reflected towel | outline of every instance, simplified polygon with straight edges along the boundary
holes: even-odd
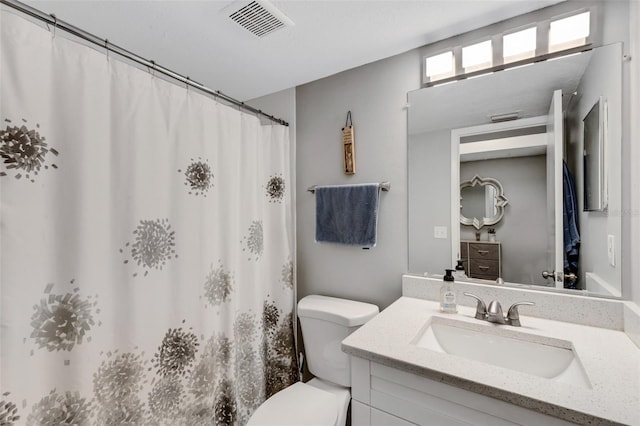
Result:
[[[320,186],[315,188],[316,206],[316,242],[329,242],[368,247],[376,246],[378,208],[379,202],[380,184],[371,184],[328,186]]]
[[[580,236],[578,220],[578,213],[575,180],[568,167],[567,163],[563,161],[563,221],[564,257],[564,267],[565,273],[571,272],[575,273],[579,272],[579,253],[581,240]]]

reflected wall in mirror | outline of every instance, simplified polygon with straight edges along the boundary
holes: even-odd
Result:
[[[504,194],[503,187],[497,179],[489,178],[484,178],[476,175],[471,179],[460,182],[460,224],[471,226],[478,230],[485,226],[493,225],[499,223],[503,216],[505,207],[508,203],[508,200]]]
[[[622,48],[620,43],[601,47],[582,53],[449,84],[422,89],[409,93],[408,169],[409,174],[409,270],[413,273],[439,273],[455,264],[460,252],[460,240],[475,240],[475,228],[459,224],[460,182],[478,175],[499,179],[509,197],[509,207],[500,222],[494,226],[502,249],[502,278],[509,284],[522,284],[546,288],[587,290],[588,294],[621,297],[621,267],[619,255],[621,248],[621,181],[622,95]],[[605,137],[608,143],[604,158],[608,205],[608,211],[584,211],[584,119],[601,97],[607,100],[607,122]],[[451,240],[433,239],[433,226],[451,225]],[[516,113],[518,120],[492,124],[491,115]],[[569,213],[578,232],[573,235],[564,233],[565,217]],[[475,144],[490,144],[495,148],[468,148]],[[482,240],[487,240],[486,227],[481,227]],[[613,257],[606,250],[610,241],[612,246]],[[551,279],[542,278],[544,271]],[[574,188],[569,190],[572,179]]]

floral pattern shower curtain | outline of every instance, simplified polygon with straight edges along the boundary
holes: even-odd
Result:
[[[179,425],[244,424],[262,400],[298,379],[292,328],[293,318],[292,226],[288,127],[262,125],[257,118],[122,62],[99,51],[68,40],[11,12],[1,11],[0,45],[0,155],[1,331],[0,425]]]

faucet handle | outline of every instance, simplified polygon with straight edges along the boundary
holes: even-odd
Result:
[[[510,325],[518,327],[521,326],[520,320],[519,319],[519,315],[518,306],[525,305],[533,306],[536,303],[525,301],[517,302],[511,305],[508,311],[507,316],[507,321]]]
[[[476,299],[477,302],[475,318],[478,319],[482,320],[486,319],[487,308],[485,303],[482,299],[477,296],[473,294],[468,292],[466,292],[462,293],[466,296]]]

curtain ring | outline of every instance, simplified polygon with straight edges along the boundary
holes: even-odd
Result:
[[[52,14],[49,15],[53,18],[54,22],[54,24],[52,34],[52,38],[55,38],[56,34],[57,24],[57,19],[56,15],[52,13]]]
[[[152,77],[153,79],[155,76],[155,67],[156,65],[154,60],[149,60],[150,64],[151,62],[151,67],[148,67],[148,70]]]
[[[108,45],[109,42],[108,39],[105,38],[104,43],[106,58],[108,63],[110,62],[109,51],[110,51]]]
[[[189,91],[189,90],[190,82],[189,84],[190,79],[189,76],[186,76],[185,82],[186,90]]]

